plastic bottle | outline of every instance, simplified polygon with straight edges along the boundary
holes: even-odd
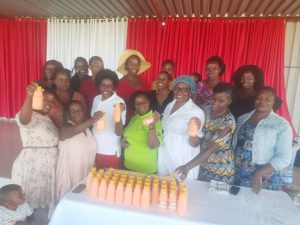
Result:
[[[168,201],[169,205],[168,203],[168,209],[171,211],[175,211],[177,206],[177,191],[175,187],[171,187]]]
[[[107,199],[106,198],[107,192],[107,184],[108,180],[107,178],[103,178],[100,183],[99,188],[98,195],[98,199],[103,200]]]
[[[124,183],[123,181],[119,181],[117,186],[116,193],[116,202],[119,203],[123,203],[124,195]]]
[[[152,115],[148,117],[143,120],[143,125],[147,126],[151,124],[152,122],[153,124],[154,118]]]
[[[114,108],[113,121],[116,123],[121,121],[121,105],[122,104],[119,103],[115,104]]]
[[[103,112],[103,116],[96,122],[96,130],[99,131],[103,131],[105,128],[105,115]]]
[[[159,208],[163,211],[165,211],[167,208],[168,199],[167,186],[165,186],[165,185],[161,187],[161,189],[159,197]]]
[[[107,191],[107,201],[113,202],[115,201],[116,191],[116,184],[114,179],[111,179],[108,186]]]
[[[187,211],[188,197],[188,193],[186,188],[182,188],[179,193],[179,195],[177,203],[177,213],[181,215],[184,215]]]
[[[284,168],[281,172],[281,185],[283,186],[283,190],[286,187],[290,187],[288,186],[292,185],[293,181],[293,166],[290,164],[288,167]]]
[[[146,209],[150,207],[150,185],[144,185],[144,186],[141,197],[141,207]]]
[[[159,182],[155,180],[154,180],[152,184],[151,199],[152,204],[157,205],[159,204]]]
[[[92,181],[94,177],[94,173],[91,171],[90,170],[86,181],[86,190],[89,194],[91,187]]]
[[[132,203],[133,190],[133,186],[132,183],[128,182],[125,189],[124,196],[124,204],[127,205],[131,205]]]
[[[35,91],[34,92],[32,100],[32,109],[37,110],[42,110],[43,108],[43,90],[41,86],[37,86]]]
[[[188,130],[188,135],[191,137],[196,137],[198,132],[198,127],[197,123],[195,119],[191,119],[189,123]]]
[[[90,193],[89,191],[91,197],[96,198],[98,197],[99,183],[98,177],[96,176],[94,176],[91,184],[90,191]]]
[[[135,186],[133,193],[133,205],[137,207],[140,207],[141,201],[141,184],[139,183],[138,182]]]

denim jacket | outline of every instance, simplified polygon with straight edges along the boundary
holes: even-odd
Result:
[[[261,120],[257,125],[254,131],[253,139],[252,152],[252,163],[259,164],[265,164],[270,163],[275,170],[279,171],[286,167],[290,164],[292,155],[292,138],[293,140],[292,130],[288,122],[282,117],[276,114],[272,111],[266,118]],[[238,118],[237,124],[237,128],[233,138],[232,144],[234,150],[237,143],[237,137],[239,130],[244,123],[248,120],[255,111],[255,110],[251,112],[243,115]]]

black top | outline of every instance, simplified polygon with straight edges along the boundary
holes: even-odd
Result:
[[[240,116],[247,113],[251,112],[255,107],[254,105],[256,96],[251,96],[247,97],[243,97],[245,98],[237,97],[235,101],[235,102],[231,107],[231,111],[234,116],[236,119]]]
[[[150,102],[150,107],[154,113],[155,111],[161,114],[163,113],[166,107],[174,98],[173,91],[170,91],[169,94],[165,100],[162,104],[159,104],[156,97],[156,92],[157,91],[153,90],[149,92]]]

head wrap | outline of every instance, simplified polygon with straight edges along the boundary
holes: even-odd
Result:
[[[188,85],[190,89],[192,94],[194,94],[196,91],[196,85],[194,81],[191,77],[186,75],[181,75],[183,76],[179,76],[178,79],[177,77],[173,83],[173,84],[175,88],[176,84],[181,83],[183,83],[187,85],[187,87]]]

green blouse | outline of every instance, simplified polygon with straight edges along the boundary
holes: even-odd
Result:
[[[154,113],[150,110],[149,112],[141,116],[137,114],[137,115],[133,116],[129,123],[125,129],[123,135],[126,139],[128,141],[129,147],[125,149],[124,154],[124,165],[127,169],[138,172],[151,174],[157,172],[158,157],[157,152],[157,148],[153,149],[148,146],[149,126],[143,125],[143,120],[150,116]],[[155,128],[159,142],[161,143],[162,139],[162,126],[160,120],[155,124]]]

